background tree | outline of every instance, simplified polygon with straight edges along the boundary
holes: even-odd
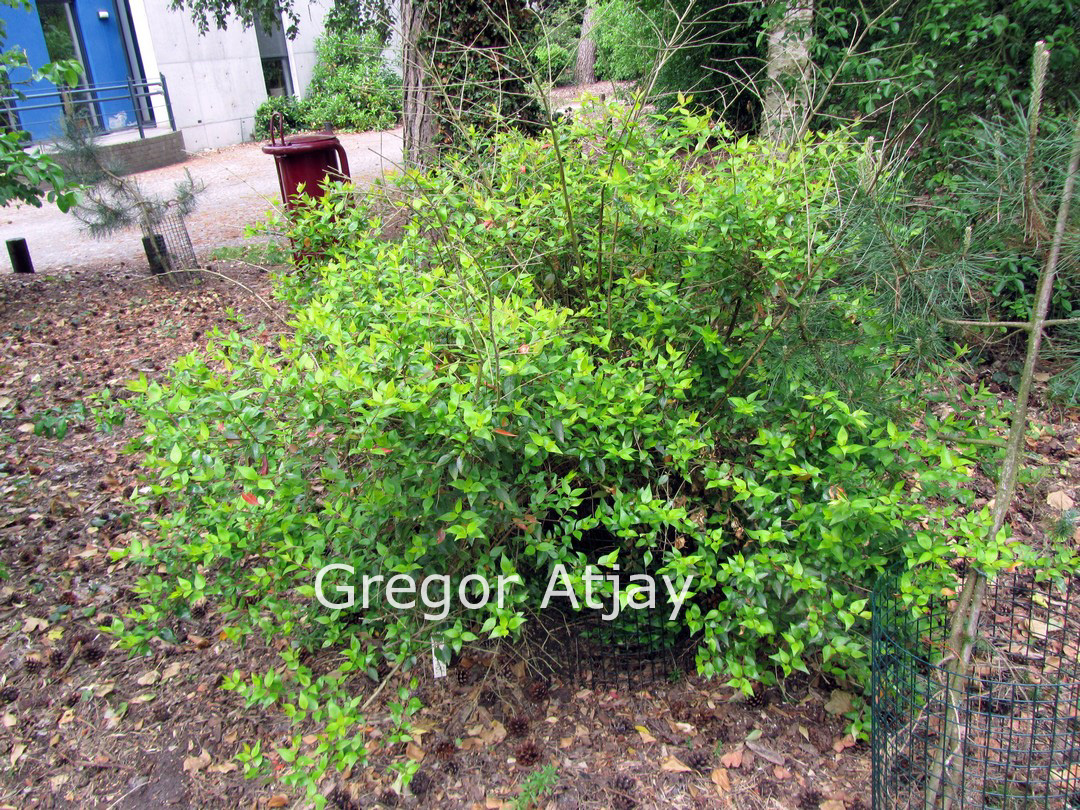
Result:
[[[581,31],[577,49],[574,76],[575,84],[588,84],[596,82],[595,67],[597,47],[593,34],[595,11],[595,6],[591,2],[586,4],[582,18]]]

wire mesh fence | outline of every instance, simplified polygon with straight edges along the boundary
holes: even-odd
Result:
[[[144,218],[141,224],[144,248],[152,275],[156,276],[165,285],[175,288],[190,284],[195,274],[190,271],[198,267],[197,260],[183,216],[178,211],[166,211],[151,218]]]
[[[902,605],[898,573],[884,576],[873,593],[872,688],[873,734],[873,807],[877,810],[912,808],[922,810],[984,808],[1020,810],[1080,808],[1080,612],[1080,586],[1072,579],[1064,587],[1035,582],[1031,573],[1002,574],[988,586],[969,675],[960,679],[959,689],[947,689],[945,646],[953,604],[941,597],[916,612]],[[942,769],[946,778],[936,791],[930,774]],[[948,734],[947,722],[955,724],[956,734]]]

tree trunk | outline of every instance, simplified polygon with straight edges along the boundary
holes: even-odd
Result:
[[[595,66],[597,47],[592,34],[594,23],[594,9],[591,3],[586,5],[583,16],[581,34],[578,45],[574,75],[574,81],[576,85],[596,83]]]
[[[433,107],[434,93],[427,79],[427,65],[424,56],[420,51],[420,43],[424,29],[426,0],[400,0],[400,19],[402,42],[403,118],[403,148],[404,160],[407,167],[424,167],[435,153],[436,118]]]
[[[763,106],[763,134],[777,145],[787,145],[794,141],[802,129],[803,120],[809,112],[809,82],[811,65],[809,47],[812,30],[814,5],[812,0],[787,0],[781,17],[769,33],[766,70],[767,80]]]

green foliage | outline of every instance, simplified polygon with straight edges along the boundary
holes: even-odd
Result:
[[[533,59],[534,63],[533,69],[540,80],[559,84],[560,79],[564,78],[568,68],[571,64],[571,54],[568,49],[556,43],[540,44],[534,52]]]
[[[1073,0],[1015,0],[1003,3],[990,0],[947,0],[899,5],[880,1],[856,6],[846,2],[815,5],[814,58],[826,75],[838,79],[825,112],[834,115],[859,115],[878,131],[894,129],[902,122],[911,138],[922,133],[928,144],[943,136],[966,137],[976,118],[1007,112],[1028,100],[1032,45],[1042,39],[1052,51],[1045,99],[1051,107],[1075,106],[1075,76],[1080,68],[1080,39],[1076,28],[1080,9]],[[852,55],[847,50],[854,38],[867,29],[871,32]]]
[[[432,103],[436,119],[435,146],[443,146],[469,139],[471,132],[490,133],[508,128],[535,131],[540,125],[540,107],[535,96],[536,88],[530,69],[530,57],[541,33],[538,17],[525,0],[507,0],[494,6],[483,0],[457,0],[453,3],[425,4],[422,33],[418,45],[428,84],[433,88],[434,97]]]
[[[597,6],[594,32],[597,48],[595,72],[598,79],[617,81],[642,79],[653,68],[660,42],[655,26],[661,15],[655,12],[651,16],[638,5],[627,0],[605,0]]]
[[[530,773],[520,785],[518,794],[512,803],[513,810],[528,810],[536,805],[540,800],[554,789],[558,782],[558,774],[554,765],[547,765]]]
[[[44,201],[55,205],[62,211],[67,212],[76,202],[76,184],[65,175],[64,169],[52,156],[44,154],[40,149],[25,150],[25,142],[29,137],[28,133],[20,131],[1,131],[0,136],[0,208],[17,200],[40,208]],[[30,70],[24,50],[18,46],[0,51],[0,94],[19,93],[18,85],[24,83],[12,78],[13,71],[18,71],[26,76],[26,81],[44,78],[59,86],[76,85],[82,72],[81,66],[73,60],[58,60],[40,67],[36,72]],[[18,0],[0,0],[9,8],[25,8],[28,4]],[[0,20],[0,46],[5,45],[6,32]]]
[[[425,633],[455,650],[479,636],[515,636],[556,562],[569,566],[577,590],[597,532],[616,543],[619,562],[694,580],[685,621],[700,637],[698,668],[741,687],[814,664],[839,675],[864,675],[864,589],[890,558],[939,564],[979,538],[980,516],[967,514],[955,497],[972,463],[965,455],[889,420],[904,411],[891,375],[905,355],[869,309],[832,294],[841,265],[830,256],[839,169],[854,159],[840,139],[805,144],[784,158],[680,107],[647,130],[625,129],[615,109],[539,140],[502,134],[486,180],[449,165],[434,174],[402,176],[394,193],[380,202],[412,216],[399,242],[383,243],[376,211],[347,193],[331,194],[299,216],[291,237],[322,258],[282,282],[297,330],[272,352],[236,334],[216,339],[208,355],[181,358],[169,386],[139,382],[148,463],[155,471],[152,498],[166,498],[173,510],[159,516],[161,542],[130,550],[132,558],[159,566],[141,584],[148,601],[139,621],[150,623],[208,596],[225,600],[237,631],[285,637],[297,648],[356,644],[357,666],[370,666],[372,654],[410,655]],[[311,603],[313,571],[339,559],[366,573],[520,575],[505,604],[432,621],[379,604],[327,612]],[[875,412],[849,407],[832,379],[811,369],[777,380],[773,363],[805,338],[792,308],[814,313],[818,338],[862,347],[876,387]],[[558,153],[581,154],[589,142],[594,156],[564,175]],[[908,542],[895,534],[913,521],[925,526]],[[716,139],[727,143],[723,161],[707,151]]]
[[[299,97],[290,95],[288,96],[272,96],[263,101],[256,110],[254,122],[253,138],[257,140],[267,140],[271,137],[270,128],[272,116],[277,112],[282,115],[286,133],[292,133],[308,129],[308,123],[305,106]]]
[[[364,33],[325,33],[316,44],[316,63],[307,93],[302,100],[294,96],[267,98],[256,111],[254,136],[257,140],[269,138],[270,117],[278,111],[283,115],[286,132],[321,129],[328,125],[337,130],[361,131],[390,128],[398,121],[401,107],[400,81],[384,64],[381,57],[383,45],[377,32],[370,30]]]
[[[327,122],[335,128],[362,131],[392,127],[398,119],[401,104],[399,79],[382,63],[383,42],[377,34],[372,31],[364,34],[324,35],[316,44],[316,63],[304,102],[304,116],[309,127],[318,128]]]

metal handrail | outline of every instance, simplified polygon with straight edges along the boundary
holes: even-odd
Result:
[[[163,98],[171,130],[177,131],[165,76],[159,73],[159,81],[135,81],[130,79],[125,82],[99,85],[87,84],[44,91],[26,92],[0,97],[0,109],[17,112],[51,109],[64,110],[68,103],[96,103],[127,100],[131,102],[135,116],[135,122],[141,138],[145,138],[145,127],[138,102],[143,99],[152,110],[150,99],[155,95]],[[26,104],[25,101],[37,101],[51,98],[57,99],[48,103]],[[118,95],[100,95],[115,91],[123,91]]]

